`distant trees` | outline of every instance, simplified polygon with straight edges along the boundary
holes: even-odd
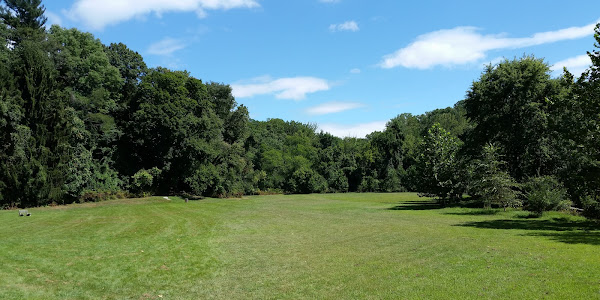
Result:
[[[247,107],[237,104],[228,85],[201,81],[185,71],[175,71],[160,67],[148,68],[141,55],[122,44],[104,45],[90,33],[53,26],[47,30],[41,0],[4,0],[0,10],[0,142],[0,206],[31,206],[100,199],[126,191],[136,195],[185,193],[203,196],[223,197],[260,193],[382,192],[415,191],[436,197],[442,201],[458,200],[466,191],[486,207],[523,205],[537,213],[561,207],[570,199],[589,216],[600,217],[600,40],[600,23],[596,28],[596,50],[588,52],[593,64],[579,79],[566,71],[560,78],[552,78],[549,66],[541,59],[528,56],[487,66],[467,92],[466,98],[454,106],[417,115],[401,114],[389,121],[383,131],[370,133],[366,138],[341,138],[317,131],[315,125],[277,119],[262,121],[250,120]]]

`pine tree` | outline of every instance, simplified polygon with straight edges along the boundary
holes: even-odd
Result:
[[[517,184],[511,176],[504,170],[505,162],[500,159],[499,153],[499,148],[491,144],[484,146],[481,159],[474,161],[472,167],[472,180],[469,189],[469,194],[480,196],[486,209],[491,209],[492,204],[497,204],[504,208],[520,206],[521,202],[518,198]]]
[[[34,38],[41,37],[45,30],[45,26],[47,19],[44,15],[45,11],[45,7],[41,4],[41,0],[1,0],[5,3],[0,8],[0,20],[10,29],[11,33],[9,37],[11,44],[19,44],[26,38]]]

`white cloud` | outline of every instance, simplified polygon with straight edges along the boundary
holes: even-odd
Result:
[[[352,137],[363,138],[367,135],[375,131],[383,131],[388,121],[375,121],[377,122],[363,123],[350,125],[332,124],[333,123],[325,124],[320,124],[318,129],[331,134],[342,138],[345,137]]]
[[[476,27],[459,27],[431,32],[417,37],[417,39],[406,47],[384,57],[379,67],[386,68],[403,67],[407,68],[428,69],[438,65],[449,66],[478,62],[486,58],[488,51],[502,49],[514,49],[566,40],[582,38],[593,34],[595,23],[579,27],[574,27],[553,31],[537,33],[529,37],[521,38],[508,38],[503,35],[482,35]]]
[[[186,47],[185,43],[182,40],[170,38],[168,37],[164,39],[151,45],[150,46],[147,51],[149,54],[160,55],[170,55],[173,53]]]
[[[363,107],[364,105],[360,103],[348,102],[330,102],[315,106],[307,109],[307,113],[314,115],[322,115],[336,113]]]
[[[313,77],[296,77],[288,78],[272,79],[269,77],[255,78],[251,83],[235,84],[231,84],[234,96],[238,98],[245,98],[252,97],[256,95],[261,95],[274,94],[277,99],[284,99],[301,100],[305,98],[306,94],[329,90],[331,87],[330,83],[326,80]]]
[[[153,13],[159,14],[170,12],[195,12],[200,17],[204,17],[207,10],[227,10],[237,8],[251,8],[260,6],[257,0],[105,0],[101,1],[95,0],[77,0],[67,13],[72,18],[81,22],[93,29],[102,29],[106,26],[129,20],[133,18],[140,17]]]
[[[362,71],[358,68],[353,68],[355,69],[351,69],[350,72],[352,74],[360,74],[361,72]]]
[[[578,77],[580,75],[592,64],[590,57],[586,54],[574,57],[563,60],[556,63],[552,66],[552,70],[556,72],[562,72],[564,66],[574,75]]]
[[[356,32],[360,29],[358,25],[355,21],[349,21],[339,24],[332,24],[328,27],[331,32],[348,31]]]

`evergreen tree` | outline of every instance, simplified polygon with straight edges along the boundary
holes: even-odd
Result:
[[[41,0],[1,0],[5,3],[0,8],[0,18],[5,25],[10,29],[10,33],[8,37],[9,43],[14,46],[20,44],[25,38],[34,39],[41,39],[45,30],[44,26],[45,26],[47,19],[44,15],[45,11],[45,7],[41,4]]]
[[[504,208],[520,206],[521,204],[518,198],[519,193],[517,189],[518,185],[510,175],[504,169],[506,163],[500,159],[499,147],[489,144],[483,147],[481,158],[473,161],[471,167],[471,181],[469,185],[469,193],[473,196],[479,196],[483,203],[485,209],[490,209],[493,204],[499,205]]]

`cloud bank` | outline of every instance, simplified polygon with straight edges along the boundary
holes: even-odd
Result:
[[[226,10],[238,8],[252,8],[260,6],[257,0],[104,0],[100,1],[96,0],[77,0],[67,13],[72,18],[83,23],[87,26],[93,29],[100,30],[109,25],[113,25],[122,22],[135,18],[145,16],[152,13],[160,14],[171,12],[194,12],[200,17],[204,17],[207,10]]]
[[[475,27],[459,27],[431,32],[418,36],[416,40],[404,48],[383,57],[380,67],[387,69],[398,67],[421,69],[427,69],[437,66],[452,66],[478,62],[486,57],[489,51],[501,49],[515,49],[567,40],[576,39],[592,35],[594,31],[595,22],[581,27],[572,27],[555,31],[541,32],[525,38],[509,38],[502,34],[488,35],[481,34],[479,29]]]

